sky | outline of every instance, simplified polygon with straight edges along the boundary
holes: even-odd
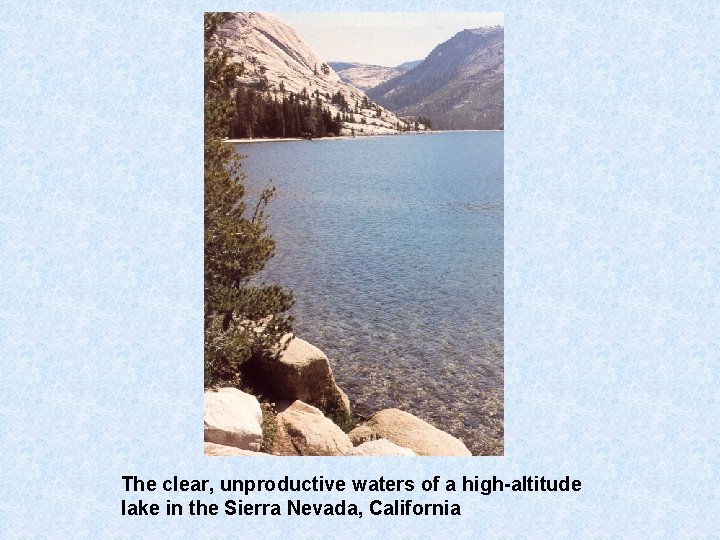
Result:
[[[302,40],[312,47],[319,56],[327,61],[339,61],[394,66],[407,61],[424,59],[437,45],[447,40],[461,30],[483,26],[504,25],[503,13],[449,13],[437,12],[415,13],[274,13],[277,17],[294,28]]]

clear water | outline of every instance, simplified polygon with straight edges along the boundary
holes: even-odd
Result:
[[[422,418],[462,439],[474,454],[503,454],[503,132],[459,132],[443,134],[248,144],[237,147],[246,157],[243,167],[255,191],[271,178],[279,191],[270,208],[269,230],[277,242],[276,256],[267,266],[264,277],[294,291],[295,300],[296,334],[322,349],[329,357],[338,383],[347,393],[357,413],[365,417],[382,408],[397,407]]]

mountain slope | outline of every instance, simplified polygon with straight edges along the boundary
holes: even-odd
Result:
[[[503,43],[504,29],[498,26],[461,31],[447,41],[437,46],[424,61],[409,71],[368,90],[368,95],[387,108],[402,116],[425,116],[431,118],[434,129],[503,129],[504,63]]]
[[[362,90],[366,91],[404,73],[406,69],[356,63],[336,62],[330,62],[329,64],[336,72],[342,80]]]
[[[415,61],[410,61],[400,64],[395,68],[400,69],[406,71],[412,69],[421,63],[422,63],[423,60],[413,60]]]
[[[344,118],[343,134],[355,133],[359,135],[396,133],[399,127],[407,124],[391,112],[373,104],[362,91],[345,82],[304,42],[291,27],[270,14],[250,12],[234,13],[232,18],[219,27],[218,36],[213,45],[230,53],[231,61],[244,64],[245,69],[243,75],[238,81],[240,85],[279,99],[291,93],[307,101],[316,99],[335,116],[339,112]],[[338,101],[338,93],[343,97]]]

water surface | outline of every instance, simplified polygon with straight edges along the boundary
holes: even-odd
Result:
[[[269,264],[263,276],[294,291],[297,335],[321,348],[329,357],[338,383],[347,393],[356,411],[365,417],[382,408],[397,407],[418,416],[462,439],[474,454],[502,454],[503,444],[503,132],[457,132],[439,134],[238,145],[250,186],[261,187],[271,177],[279,193],[269,209],[269,229],[277,244],[276,256]]]

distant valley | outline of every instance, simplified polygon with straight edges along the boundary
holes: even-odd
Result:
[[[389,67],[357,63],[335,62],[330,62],[329,64],[343,81],[351,84],[356,87],[365,91],[369,90],[391,79],[403,74],[421,61],[408,62],[396,67]]]
[[[393,67],[337,62],[331,64],[343,80],[365,91],[371,99],[402,117],[429,117],[434,129],[503,129],[504,123],[503,105],[504,99],[504,30],[501,26],[463,30],[450,39],[439,45],[423,60],[409,62]]]

